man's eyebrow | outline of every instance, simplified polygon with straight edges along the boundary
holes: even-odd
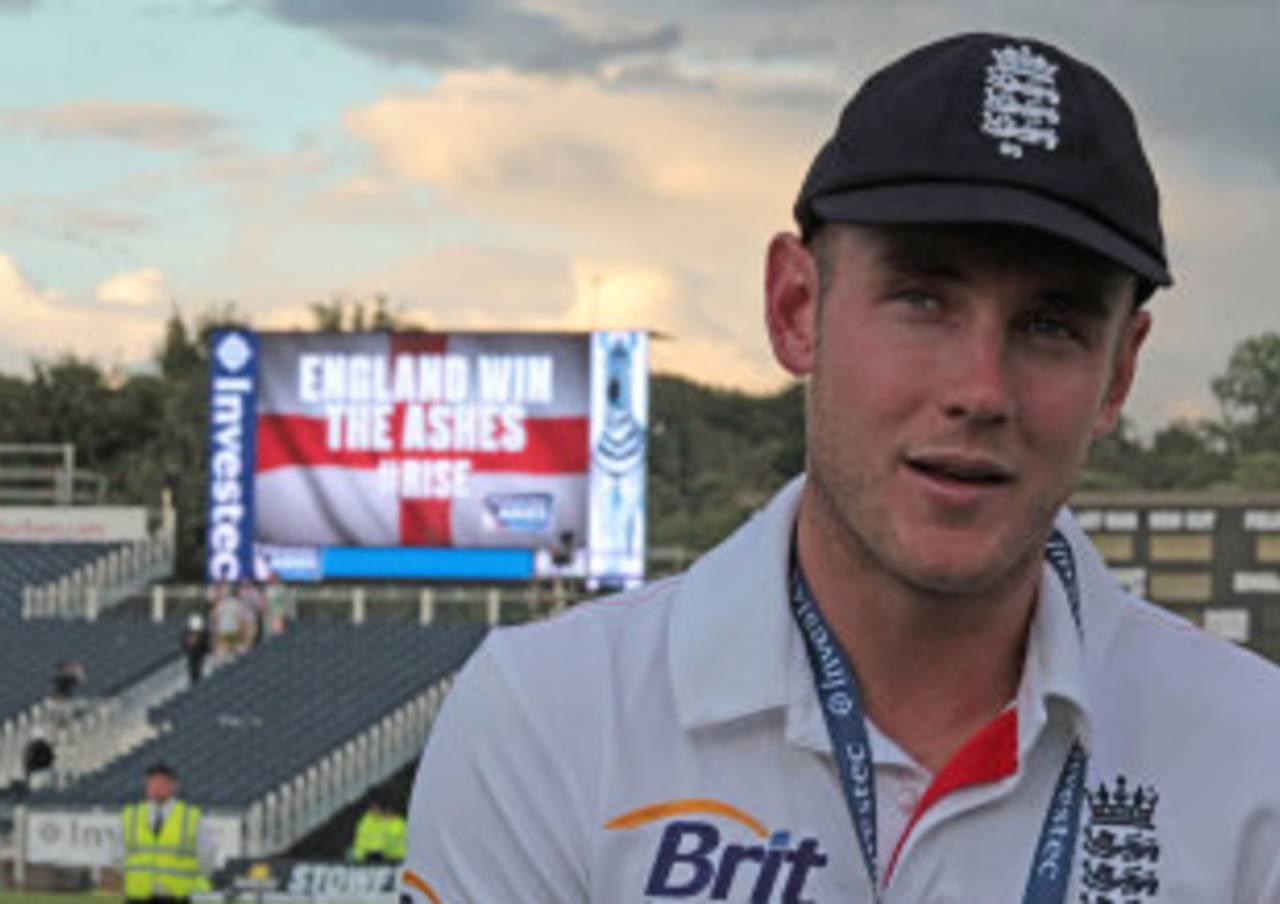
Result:
[[[916,243],[896,242],[886,242],[877,255],[877,259],[882,266],[893,273],[935,277],[958,281],[964,280],[963,270],[953,261],[953,256],[941,252],[934,248]]]
[[[1081,280],[1058,286],[1049,286],[1037,293],[1037,300],[1053,308],[1071,312],[1092,319],[1105,319],[1112,311],[1114,304],[1113,300],[1114,293],[1109,291],[1107,283],[1102,280]]]

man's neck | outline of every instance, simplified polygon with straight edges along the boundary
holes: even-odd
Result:
[[[875,725],[925,768],[934,773],[976,732],[998,715],[1014,697],[1019,683],[1040,570],[1036,562],[1005,583],[972,595],[930,593],[904,584],[840,540],[814,513],[815,502],[806,492],[797,525],[797,553],[800,565],[827,621],[854,668],[865,712]]]

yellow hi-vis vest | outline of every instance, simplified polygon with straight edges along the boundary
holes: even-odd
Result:
[[[175,799],[170,806],[158,833],[152,831],[148,806],[145,802],[128,805],[123,809],[121,826],[124,851],[124,892],[127,899],[145,899],[155,896],[184,898],[208,887],[200,871],[196,837],[201,811],[196,807]]]
[[[387,861],[404,861],[405,847],[406,824],[404,818],[393,814],[384,815],[366,811],[357,825],[352,852],[352,858],[362,863],[376,853]]]

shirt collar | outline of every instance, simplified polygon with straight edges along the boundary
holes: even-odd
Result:
[[[691,728],[727,721],[788,704],[794,656],[792,646],[801,641],[786,603],[790,541],[804,480],[798,477],[785,487],[772,501],[723,543],[698,560],[684,577],[674,599],[668,641],[676,707],[682,725]],[[812,696],[812,681],[806,674]]]
[[[1068,590],[1059,574],[1048,562],[1044,563],[1036,613],[1033,619],[1020,697],[1020,752],[1056,706],[1063,708],[1086,752],[1091,752],[1093,740],[1091,678],[1099,672],[1115,638],[1123,613],[1124,593],[1070,511],[1064,507],[1055,518],[1055,530],[1069,548],[1079,594],[1081,623],[1079,631],[1072,616]]]
[[[1071,724],[1074,732],[1088,752],[1091,744],[1090,709],[1085,682],[1086,672],[1085,651],[1091,627],[1084,611],[1079,629],[1072,613],[1068,590],[1058,572],[1047,562],[1043,564],[1038,595],[1032,618],[1017,698],[1019,736],[1018,751],[1021,760],[1057,708]],[[1078,590],[1081,601],[1094,597],[1081,583]]]
[[[818,751],[831,749],[803,643],[787,604],[790,543],[804,480],[802,476],[792,481],[759,513],[691,567],[676,593],[668,636],[675,703],[680,722],[688,729],[724,722],[776,708],[787,709],[786,740]],[[1066,586],[1056,570],[1045,562],[1018,694],[1020,755],[1028,748],[1053,713],[1061,710],[1088,751],[1092,738],[1087,677],[1114,631],[1118,590],[1097,553],[1065,508],[1056,518],[1055,527],[1070,547],[1081,601],[1082,631],[1077,631]]]

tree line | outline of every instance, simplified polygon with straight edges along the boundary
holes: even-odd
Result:
[[[114,371],[86,358],[66,355],[35,362],[29,376],[0,376],[0,443],[74,443],[79,464],[107,477],[109,503],[156,505],[165,486],[171,489],[178,516],[178,576],[198,581],[202,574],[207,447],[208,339],[213,329],[244,324],[233,308],[223,307],[189,320],[175,311],[169,318],[150,368],[129,373]],[[804,466],[803,386],[763,396],[712,388],[672,375],[654,375],[651,386],[649,543],[703,550],[718,541]],[[1148,438],[1138,437],[1128,420],[1094,447],[1080,481],[1081,489],[1280,490],[1280,333],[1266,333],[1240,341],[1211,387],[1218,404],[1217,417],[1166,424]],[[315,327],[329,331],[406,327],[380,298],[369,303],[321,302],[311,308]]]

